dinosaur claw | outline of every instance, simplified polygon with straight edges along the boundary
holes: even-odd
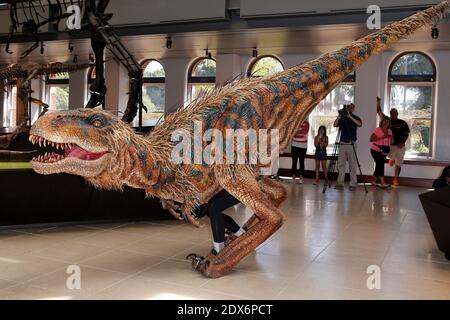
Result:
[[[188,261],[190,258],[192,266],[192,267],[194,270],[198,270],[199,266],[207,261],[205,258],[205,257],[198,255],[194,253],[190,253],[186,258]]]

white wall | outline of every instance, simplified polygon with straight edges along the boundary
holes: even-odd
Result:
[[[373,161],[370,154],[370,147],[369,138],[371,131],[377,126],[376,101],[376,95],[381,96],[384,104],[387,88],[387,72],[390,62],[399,52],[388,51],[382,55],[373,57],[357,70],[355,95],[356,113],[363,119],[363,127],[358,130],[358,153],[363,173],[370,176],[373,172]],[[436,62],[438,70],[438,81],[436,93],[434,121],[435,139],[434,154],[436,160],[450,162],[450,127],[447,122],[450,117],[450,107],[446,107],[446,102],[450,100],[450,90],[446,90],[446,84],[450,83],[450,66],[447,62],[450,57],[450,51],[438,51],[434,52],[427,52]],[[161,61],[166,70],[166,112],[171,112],[181,105],[185,98],[187,83],[187,71],[193,59],[166,59]],[[225,54],[216,56],[217,64],[217,83],[223,83],[241,74],[245,74],[253,58],[249,56],[241,56],[234,54]],[[441,167],[415,165],[405,165],[401,176],[428,179],[433,179],[440,173]],[[287,68],[291,67],[317,57],[317,54],[285,54],[278,57]],[[280,162],[280,168],[290,168],[292,162],[287,158],[282,158]],[[312,160],[307,160],[306,170],[314,170],[314,164]],[[387,175],[393,175],[393,169],[386,167]]]

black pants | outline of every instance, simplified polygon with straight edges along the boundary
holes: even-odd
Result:
[[[237,204],[241,202],[234,197],[224,189],[223,189],[209,200],[207,204],[207,214],[210,218],[214,242],[220,243],[225,241],[225,228],[229,230],[234,233],[238,231],[240,227],[231,217],[223,213],[224,210]]]
[[[307,149],[292,146],[292,152],[291,150],[292,158],[292,175],[299,176],[304,176],[305,166],[305,158],[307,150]],[[297,175],[297,163],[299,159],[300,164],[300,168],[299,175]]]
[[[374,151],[376,150],[371,149],[371,154],[375,162],[375,166],[374,177],[384,177],[384,171],[385,167],[386,155],[385,155],[380,152]]]

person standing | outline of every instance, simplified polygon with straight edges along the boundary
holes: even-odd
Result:
[[[309,121],[305,120],[298,129],[292,141],[291,147],[292,147],[291,151],[292,159],[292,181],[294,184],[297,176],[296,174],[298,171],[298,181],[301,185],[303,183],[303,179],[305,167],[305,158],[307,150],[307,146],[308,134],[310,126]],[[297,171],[297,165],[298,161],[300,164],[300,169],[301,170]]]
[[[349,190],[352,191],[356,189],[357,183],[357,164],[355,144],[357,140],[357,128],[362,126],[362,120],[354,114],[355,106],[353,103],[346,106],[346,108],[340,112],[334,123],[334,127],[339,127],[341,132],[339,145],[338,166],[338,180],[335,189],[343,189],[346,169],[346,163],[348,160],[350,175],[350,183]]]
[[[393,135],[393,142],[391,146],[391,150],[388,156],[390,166],[395,166],[393,185],[398,187],[399,183],[399,177],[405,154],[406,150],[405,146],[410,133],[410,129],[407,123],[403,120],[398,118],[398,111],[395,107],[390,110],[390,116],[391,128]],[[381,104],[381,99],[377,96],[377,112],[381,119],[386,116],[382,111]]]
[[[327,134],[326,133],[326,127],[322,125],[318,128],[318,133],[314,139],[315,151],[315,165],[316,163],[315,172],[316,175],[314,185],[318,185],[320,174],[320,169],[321,165],[324,173],[325,179],[326,184],[328,180],[327,157],[327,147],[329,143]]]
[[[392,132],[390,128],[390,122],[389,118],[385,116],[381,120],[378,128],[374,129],[370,138],[370,142],[372,142],[371,150],[371,154],[375,162],[375,167],[373,185],[378,186],[383,189],[390,187],[385,183],[384,174],[385,163],[387,155],[390,150],[390,146],[393,142],[393,136]],[[379,179],[380,183],[378,185],[377,180]]]

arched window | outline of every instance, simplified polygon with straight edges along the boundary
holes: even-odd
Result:
[[[88,70],[87,75],[87,85],[85,98],[86,98],[85,104],[89,101],[90,97],[90,86],[96,78],[96,70],[95,66],[91,66]]]
[[[338,114],[338,110],[342,108],[346,104],[354,103],[355,95],[355,83],[356,77],[355,72],[353,72],[320,102],[311,113],[309,118],[310,124],[310,133],[308,139],[308,153],[315,153],[314,138],[318,132],[318,128],[323,125],[326,127],[326,131],[329,141],[328,150],[328,154],[332,154],[338,132],[338,128],[333,127],[333,124]]]
[[[191,66],[189,70],[188,77],[188,101],[191,102],[197,97],[199,93],[212,90],[215,86],[216,78],[216,61],[211,58],[200,58],[195,61]]]
[[[390,108],[396,108],[399,114],[399,118],[405,120],[410,127],[411,133],[406,145],[406,151],[408,156],[413,157],[421,156],[430,157],[432,154],[432,124],[434,101],[435,84],[437,75],[436,68],[432,60],[425,54],[418,52],[407,52],[396,57],[390,66],[388,78],[389,82],[388,90],[389,98],[389,108],[384,111],[387,115]]]
[[[261,56],[253,61],[250,65],[247,74],[248,77],[260,77],[269,75],[277,73],[283,71],[284,67],[281,61],[277,58],[273,56]]]
[[[4,89],[3,104],[3,119],[0,119],[1,121],[0,127],[16,127],[16,115],[17,87],[16,80],[12,80],[14,81],[10,81]]]
[[[143,126],[153,126],[157,124],[158,120],[164,116],[165,108],[165,72],[163,66],[159,61],[152,59],[144,61],[142,64],[143,72],[143,102],[148,111],[143,110]],[[137,116],[135,121],[138,121]]]
[[[46,75],[46,100],[49,106],[50,110],[69,110],[69,73],[59,73],[57,74]]]

